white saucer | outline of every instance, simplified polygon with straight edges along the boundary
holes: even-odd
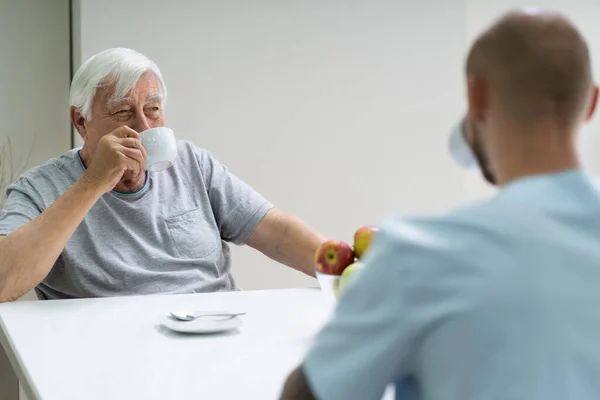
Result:
[[[228,319],[223,319],[223,317],[203,317],[190,321],[180,321],[175,319],[167,314],[164,314],[161,319],[161,324],[167,328],[177,332],[186,333],[202,333],[206,334],[223,332],[239,328],[242,324],[242,319],[235,317]]]

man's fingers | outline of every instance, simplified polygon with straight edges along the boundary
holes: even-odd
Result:
[[[119,143],[124,146],[127,147],[139,149],[142,153],[144,160],[146,159],[147,155],[146,151],[140,140],[135,138],[128,137],[128,138],[119,139],[118,142]]]
[[[119,150],[119,151],[129,158],[133,159],[141,163],[145,161],[145,159],[141,150],[136,148],[132,148],[121,146],[120,145]]]
[[[118,150],[125,156],[125,161],[127,168],[135,172],[136,175],[141,175],[144,171],[145,159],[145,155],[142,149],[127,147],[119,144]]]
[[[138,132],[129,127],[124,125],[116,129],[109,134],[115,137],[120,138],[129,138],[140,139],[140,136]]]
[[[143,146],[140,140],[132,137],[129,137],[125,138],[120,138],[116,140],[116,142],[125,147],[130,148],[140,149],[140,151],[143,147]]]
[[[140,149],[142,153],[144,161],[147,159],[147,153],[144,147],[141,143],[141,141],[139,142],[140,144]]]
[[[127,170],[134,172],[133,173],[133,177],[136,178],[143,174],[144,170],[140,163],[136,160],[131,158],[127,158],[124,160]]]
[[[147,157],[147,154],[145,149],[140,140],[133,138],[126,138],[122,139],[118,139],[118,143],[126,148],[130,148],[138,150],[141,152],[141,158],[145,161]]]

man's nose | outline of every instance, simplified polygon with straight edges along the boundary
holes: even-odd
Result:
[[[131,127],[139,133],[143,131],[151,128],[148,119],[144,113],[139,113],[136,117],[135,126]]]

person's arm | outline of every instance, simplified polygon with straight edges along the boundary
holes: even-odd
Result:
[[[40,283],[48,274],[74,231],[94,204],[105,191],[85,181],[81,180],[75,184],[51,206],[38,217],[6,236],[0,237],[0,251],[2,255],[0,263],[0,302],[16,300]]]
[[[314,277],[314,255],[319,245],[326,241],[325,237],[298,218],[288,213],[283,212],[277,209],[271,209],[258,224],[246,242],[251,247],[261,252],[272,259]]]
[[[107,190],[111,190],[119,181],[126,170],[132,170],[137,174],[144,173],[145,152],[139,140],[139,134],[127,127],[121,127],[101,139],[91,164],[84,176],[37,217],[25,223],[5,236],[0,236],[0,302],[14,301],[35,287],[46,277],[77,227],[95,203]]]
[[[280,400],[316,400],[316,399],[305,376],[301,366],[293,370],[286,381],[281,395]]]
[[[204,177],[212,207],[222,238],[236,244],[245,244],[258,250],[272,259],[310,275],[314,276],[313,258],[318,246],[325,240],[323,236],[296,217],[277,209],[250,186],[233,174],[207,151],[200,149],[195,149],[197,159]]]

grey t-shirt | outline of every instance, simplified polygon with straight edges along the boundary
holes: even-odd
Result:
[[[49,299],[115,296],[119,295],[184,293],[205,292],[237,289],[230,271],[231,262],[228,242],[243,245],[258,223],[273,206],[253,189],[231,173],[205,150],[199,149],[185,141],[178,141],[178,157],[173,167],[166,171],[148,174],[143,188],[134,193],[108,192],[99,199],[75,231],[49,274],[36,289],[39,295]],[[0,235],[6,235],[37,217],[76,182],[86,172],[77,148],[27,172],[7,189],[7,203],[0,216]]]

